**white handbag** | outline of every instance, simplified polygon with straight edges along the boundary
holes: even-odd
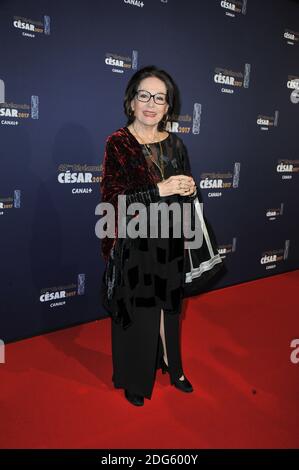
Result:
[[[187,297],[197,295],[202,292],[207,287],[207,283],[219,272],[223,270],[224,265],[217,248],[216,240],[211,228],[208,223],[203,214],[202,205],[196,196],[192,202],[191,215],[193,227],[196,227],[195,217],[196,218],[201,230],[201,234],[202,242],[200,247],[192,248],[191,242],[185,243],[184,262],[184,293],[183,297]]]

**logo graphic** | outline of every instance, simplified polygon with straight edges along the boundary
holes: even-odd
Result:
[[[247,4],[247,0],[229,0],[231,1],[225,0],[220,0],[220,5],[225,11],[226,16],[235,17],[237,13],[238,14],[242,14],[244,15],[246,14]]]
[[[290,99],[293,104],[297,104],[299,101],[299,78],[294,78],[289,82],[288,83],[288,87],[291,88],[292,88],[292,93],[291,91]]]
[[[288,77],[287,84],[287,88],[292,90],[290,100],[291,98],[291,102],[296,104],[299,100],[299,77],[297,76],[289,75]]]
[[[124,73],[125,70],[136,70],[138,67],[138,51],[133,49],[132,53],[132,57],[119,55],[120,54],[107,52],[105,56],[105,64],[109,66],[112,66],[112,72],[119,73]]]
[[[13,26],[17,29],[22,31],[22,36],[34,38],[36,37],[36,34],[41,34],[50,35],[50,16],[45,15],[42,21],[38,21],[21,17],[19,16],[14,16],[13,21]]]
[[[0,104],[5,102],[5,84],[3,80],[1,78],[0,80]]]
[[[0,194],[0,215],[4,215],[4,210],[13,209],[13,208],[18,209],[21,207],[21,190],[14,190],[13,196],[3,197],[2,198]]]
[[[286,41],[286,43],[293,46],[299,43],[299,33],[291,30],[287,28],[285,28],[285,32],[284,32],[283,36]]]
[[[277,164],[276,167],[276,172],[281,175],[281,179],[287,180],[285,179],[289,180],[293,178],[293,174],[295,174],[299,172],[299,160],[279,159]]]
[[[279,249],[275,250],[268,250],[263,253],[261,258],[260,259],[260,264],[265,266],[265,270],[273,269],[277,268],[277,263],[283,262],[287,259],[289,254],[290,240],[285,240],[285,244],[284,248]]]
[[[229,189],[234,188],[234,189],[239,187],[240,173],[240,162],[234,162],[234,171],[225,173],[207,172],[201,174],[199,184],[201,189],[206,190],[216,190],[208,193],[208,197],[222,197],[222,192],[220,191]]]
[[[26,103],[17,104],[13,102],[7,102],[5,99],[5,85],[3,80],[0,80],[0,119],[1,117],[0,125],[9,125],[16,126],[20,124],[21,119],[39,119],[39,97],[35,95],[32,95],[30,104]],[[7,119],[2,119],[2,117],[5,118]]]
[[[91,186],[100,182],[100,178],[101,165],[74,164],[69,164],[63,163],[59,165],[57,179],[60,184],[65,184],[71,186],[71,192],[74,194],[90,194],[93,190]],[[89,186],[87,187],[75,187],[75,186],[86,184]]]
[[[201,115],[202,107],[200,103],[194,103],[193,114],[193,122],[192,133],[195,134],[199,134],[200,130]]]
[[[236,252],[237,246],[237,237],[233,237],[232,241],[233,242],[228,244],[222,245],[220,245],[218,249],[219,253],[220,254],[222,258],[226,258],[226,257],[229,253],[233,253]]]
[[[84,295],[85,291],[85,274],[78,274],[78,286],[77,291],[78,295]]]
[[[266,217],[271,221],[274,220],[278,219],[276,218],[283,215],[284,205],[284,203],[281,203],[280,208],[271,208],[267,209],[266,213]]]
[[[40,302],[48,306],[48,302],[50,302],[49,307],[51,308],[65,305],[68,299],[73,297],[80,296],[85,294],[85,274],[83,273],[77,275],[77,283],[72,283],[67,285],[42,288],[40,292],[40,296],[39,298]]]
[[[143,8],[144,5],[143,1],[135,0],[124,0],[124,3],[127,4],[141,8]]]
[[[229,70],[224,68],[216,67],[214,75],[214,82],[217,84],[226,85],[221,87],[221,92],[230,94],[234,93],[234,88],[249,88],[250,75],[251,65],[247,62],[244,67],[244,72],[238,71]],[[227,88],[227,86],[234,87],[232,88]]]
[[[200,133],[201,116],[202,112],[202,107],[201,103],[193,103],[193,110],[192,114],[180,115],[174,115],[172,121],[168,121],[166,125],[166,130],[170,132],[180,133],[185,134],[189,134],[191,133],[195,135]]]
[[[277,110],[276,109],[274,116],[268,116],[259,114],[257,118],[257,125],[260,126],[260,130],[265,131],[263,130],[267,131],[272,128],[278,126],[279,111]]]

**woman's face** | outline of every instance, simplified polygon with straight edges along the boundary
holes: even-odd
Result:
[[[159,104],[155,103],[153,97],[150,98],[150,101],[146,102],[142,102],[137,99],[137,95],[131,102],[131,107],[134,112],[135,118],[134,122],[139,120],[139,124],[147,126],[157,126],[165,114],[167,113],[169,106],[167,102],[164,104]],[[165,83],[157,77],[149,77],[142,80],[139,84],[137,90],[144,90],[152,94],[161,93],[167,94],[167,89]]]

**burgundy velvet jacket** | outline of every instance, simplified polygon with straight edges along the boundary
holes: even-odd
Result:
[[[113,204],[115,208],[116,217],[115,226],[115,238],[105,237],[102,241],[102,254],[105,260],[108,260],[112,248],[117,238],[117,199],[119,194],[126,194],[127,205],[133,202],[141,202],[148,206],[152,202],[158,202],[160,198],[159,190],[157,184],[149,170],[146,160],[142,151],[142,147],[126,126],[117,130],[106,139],[106,143],[100,187],[103,202],[109,202]],[[172,133],[172,138],[177,147],[179,158],[179,174],[184,174],[191,175],[190,164],[186,148],[183,142],[176,134]],[[193,196],[189,196],[190,200]],[[184,201],[187,200],[185,196]]]

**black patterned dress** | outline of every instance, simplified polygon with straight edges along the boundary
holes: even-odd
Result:
[[[125,259],[123,277],[125,283],[123,292],[117,291],[125,301],[127,309],[133,321],[139,310],[143,310],[152,307],[158,307],[163,309],[165,313],[176,314],[181,312],[182,296],[184,240],[182,236],[178,238],[173,236],[173,221],[172,212],[169,210],[169,237],[162,236],[161,225],[161,220],[166,218],[158,210],[158,238],[145,238],[137,237],[137,239],[128,243],[129,248],[123,252]],[[162,180],[160,169],[154,162],[159,164],[158,157],[160,153],[160,147],[159,143],[148,144],[152,151],[152,157],[150,158],[145,146],[142,146],[150,171],[155,173],[154,177],[157,182]],[[169,135],[161,144],[163,152],[164,168],[164,179],[176,174],[176,169],[173,164],[175,160],[167,158],[167,152],[172,150]],[[175,203],[180,206],[181,202],[176,195],[162,197],[159,205],[163,203],[169,205]],[[150,210],[148,206],[147,211],[148,222],[150,215]],[[150,223],[146,226],[150,231]]]
[[[179,321],[182,305],[183,282],[184,242],[182,234],[179,238],[173,236],[173,218],[169,210],[169,237],[145,238],[138,237],[133,240],[124,240],[125,246],[123,250],[124,262],[121,285],[117,287],[114,300],[118,308],[127,311],[127,323],[125,329],[121,323],[112,322],[112,341],[113,375],[112,379],[116,388],[126,388],[150,399],[154,381],[154,375],[162,353],[162,347],[160,335],[160,311],[164,309],[164,323],[168,357],[171,377],[181,376],[183,372],[181,360],[179,341]],[[173,175],[182,174],[178,161],[176,136],[170,133],[168,137],[161,141],[164,165],[164,179]],[[144,144],[142,148],[150,171],[153,175],[156,182],[162,181],[161,172],[155,162],[159,163],[160,147],[159,142],[148,144],[152,152],[151,159]],[[161,197],[161,202],[181,204],[182,199],[179,195]],[[161,216],[159,219],[158,234],[161,235]]]

